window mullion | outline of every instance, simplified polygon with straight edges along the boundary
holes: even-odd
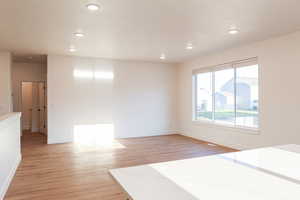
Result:
[[[234,115],[235,113],[234,125],[236,125],[237,113],[237,76],[236,69],[234,66]]]
[[[194,120],[198,120],[197,114],[199,113],[197,113],[198,103],[198,90],[197,92],[198,88],[198,83],[197,79],[198,81],[198,77],[196,74],[194,77],[194,96],[195,94],[194,99],[194,107],[193,105],[194,109],[193,110]]]
[[[215,121],[215,73],[213,70],[212,75],[212,120]]]

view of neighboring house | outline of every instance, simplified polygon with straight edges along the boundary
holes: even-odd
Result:
[[[237,96],[236,94],[237,109],[246,110],[258,110],[258,82],[257,78],[239,77],[236,81],[236,90]],[[218,109],[222,109],[224,110],[228,109],[232,109],[232,105],[234,105],[235,98],[234,97],[235,90],[234,85],[234,77],[226,83],[221,87],[221,90],[215,93],[215,104]],[[208,100],[202,100],[197,104],[199,105],[198,110],[202,112],[208,112],[211,107],[212,101]],[[212,92],[204,88],[200,88],[200,95],[208,96]]]
[[[197,77],[198,85],[199,87],[197,91],[197,99],[196,118],[205,118],[211,120],[215,120],[227,123],[239,125],[245,125],[254,127],[258,126],[258,76],[251,76],[249,68],[245,70],[249,72],[248,76],[238,76],[230,78],[226,82],[226,74],[228,71],[223,74],[225,76],[220,76],[220,74],[217,76],[212,76],[204,73]],[[209,83],[211,82],[211,77],[215,77],[212,82],[217,81],[218,85]],[[257,71],[257,66],[254,66],[252,72]],[[214,90],[210,85],[214,85]],[[216,91],[212,94],[212,90]],[[233,71],[229,73],[233,73]]]
[[[239,109],[244,110],[257,110],[258,90],[258,79],[256,78],[242,77],[237,77],[236,82],[236,107],[239,111]],[[222,87],[220,92],[216,92],[216,103],[218,107],[224,109],[228,109],[227,105],[233,105],[235,89],[234,86],[234,79],[231,79]]]

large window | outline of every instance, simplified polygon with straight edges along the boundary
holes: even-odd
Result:
[[[194,95],[194,120],[206,120],[221,124],[233,125],[239,127],[258,128],[259,124],[259,103],[258,66],[257,59],[251,59],[243,61],[235,62],[212,68],[207,68],[193,71]]]

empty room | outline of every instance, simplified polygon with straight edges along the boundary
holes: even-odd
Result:
[[[300,200],[300,126],[298,121],[300,110],[300,21],[300,0],[226,0],[155,0],[0,0],[0,200],[221,200]]]

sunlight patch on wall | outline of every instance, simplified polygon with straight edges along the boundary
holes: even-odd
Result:
[[[93,78],[93,72],[89,70],[79,70],[75,69],[73,72],[73,76],[76,78],[91,79]]]
[[[74,78],[87,79],[92,79],[109,80],[113,80],[114,78],[114,73],[110,71],[100,71],[84,70],[74,69],[73,74]]]
[[[110,80],[114,79],[114,73],[112,72],[106,72],[96,71],[94,74],[95,79],[103,79]]]

